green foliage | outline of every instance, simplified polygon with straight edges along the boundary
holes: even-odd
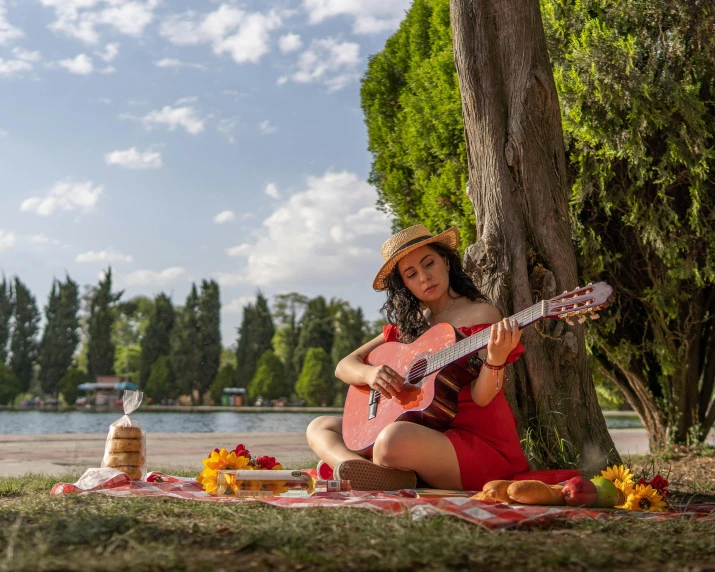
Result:
[[[4,364],[0,362],[0,405],[5,405],[12,404],[16,396],[23,392],[23,386],[21,382],[17,377],[13,370]]]
[[[75,367],[70,367],[60,381],[57,388],[58,392],[62,394],[66,403],[72,406],[76,401],[79,395],[78,386],[88,381],[87,373],[85,371]]]
[[[605,277],[615,286],[616,299],[606,321],[588,330],[594,355],[619,380],[636,407],[655,408],[664,426],[675,427],[674,440],[685,443],[690,428],[699,425],[702,439],[715,419],[712,403],[715,368],[715,174],[715,51],[712,44],[715,15],[712,4],[693,0],[628,0],[624,2],[549,0],[543,2],[544,21],[561,103],[572,187],[571,210],[582,276],[587,280]],[[642,384],[648,393],[634,391],[633,383]]]
[[[280,397],[288,395],[289,389],[286,384],[284,367],[282,362],[276,355],[274,351],[269,349],[262,354],[258,362],[256,372],[248,388],[248,395],[249,403],[253,403],[260,396],[269,400],[274,400]]]
[[[38,357],[38,343],[37,336],[40,317],[34,297],[27,287],[16,276],[14,288],[13,330],[10,345],[11,354],[9,364],[20,383],[23,391],[28,391],[32,382],[34,373],[33,369]]]
[[[300,371],[296,366],[295,353],[300,337],[300,328],[299,317],[308,302],[308,297],[295,292],[275,295],[273,306],[273,314],[279,326],[272,341],[274,350],[283,363],[286,377],[286,383],[290,386],[294,385]]]
[[[267,300],[259,290],[255,304],[250,304],[243,308],[243,319],[239,332],[239,336],[236,353],[237,366],[236,371],[236,387],[247,387],[255,374],[258,360],[265,351],[272,348],[271,343],[275,330]]]
[[[331,352],[333,367],[337,366],[338,362],[362,345],[365,339],[369,324],[365,321],[363,313],[361,308],[354,309],[347,306],[340,308],[335,317],[335,334]],[[337,401],[331,405],[342,406],[349,387],[349,385],[336,378],[335,383]]]
[[[137,345],[130,345],[126,346],[116,346],[115,350],[114,369],[115,374],[124,377],[129,378],[132,382],[139,383],[141,360],[141,348]]]
[[[221,303],[219,285],[213,280],[207,281],[203,279],[201,287],[201,294],[199,302],[199,334],[201,346],[201,365],[198,375],[198,388],[202,395],[210,388],[215,379],[219,369],[222,349],[221,343],[220,320]]]
[[[151,298],[144,296],[136,296],[127,301],[117,303],[115,307],[115,319],[113,324],[112,339],[115,345],[139,345],[144,336],[148,326],[150,318],[154,311],[154,302]]]
[[[141,340],[140,386],[145,387],[150,374],[151,367],[160,356],[169,356],[171,349],[171,333],[174,326],[174,308],[170,298],[165,293],[161,293],[155,297],[145,332]]]
[[[296,371],[302,371],[303,363],[310,348],[321,348],[329,355],[332,349],[334,334],[334,317],[326,301],[322,296],[318,296],[307,303],[300,322],[300,330],[298,342],[294,355],[294,366]]]
[[[14,305],[12,287],[12,282],[8,282],[4,275],[1,283],[0,281],[0,364],[5,364],[8,356],[7,350],[10,337],[10,321],[13,313]]]
[[[211,397],[215,405],[221,405],[221,400],[224,388],[233,387],[235,376],[235,365],[228,363],[221,367],[215,379],[210,388]]]
[[[79,286],[67,276],[65,283],[54,280],[45,311],[46,321],[40,346],[40,368],[39,377],[44,393],[53,394],[57,393],[60,381],[66,374],[72,363],[74,353],[79,341],[79,320],[77,314],[79,310]]]
[[[150,369],[150,373],[144,388],[147,397],[151,398],[154,403],[158,403],[163,399],[175,396],[176,390],[175,381],[169,356],[162,355],[153,363]]]
[[[321,347],[312,347],[307,352],[301,372],[295,387],[296,394],[310,406],[325,406],[332,405],[335,395],[335,387],[334,368],[329,354]]]
[[[187,297],[185,307],[176,313],[174,327],[171,334],[171,368],[175,375],[177,389],[180,394],[185,395],[192,394],[193,390],[197,388],[202,358],[202,352],[199,328],[199,297],[194,283]]]
[[[89,300],[88,341],[88,349],[87,363],[89,380],[94,381],[98,375],[112,374],[114,361],[115,345],[112,339],[112,333],[115,316],[115,307],[124,292],[112,293],[112,271],[110,266],[96,288],[91,292]]]
[[[415,0],[398,30],[387,42],[383,51],[371,57],[362,83],[361,98],[373,160],[370,182],[378,189],[379,204],[395,216],[395,227],[403,228],[420,222],[436,233],[454,226],[460,228],[461,249],[474,242],[476,227],[473,207],[466,195],[467,167],[458,79],[453,60],[448,0]]]

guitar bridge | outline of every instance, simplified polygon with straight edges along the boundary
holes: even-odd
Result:
[[[368,420],[375,418],[377,414],[377,408],[380,396],[380,393],[374,390],[370,391],[369,403]]]

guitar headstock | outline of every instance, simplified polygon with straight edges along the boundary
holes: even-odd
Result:
[[[589,314],[592,320],[598,319],[598,311],[608,306],[613,297],[613,288],[604,282],[600,282],[575,289],[555,297],[545,302],[545,316],[554,319],[562,319],[573,326],[572,317],[579,316],[578,321],[583,324]]]

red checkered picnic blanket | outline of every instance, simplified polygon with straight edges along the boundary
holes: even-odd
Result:
[[[277,507],[298,509],[319,507],[328,508],[352,507],[366,509],[381,513],[392,514],[409,513],[414,520],[430,516],[450,515],[490,529],[547,523],[555,519],[610,518],[636,517],[658,521],[673,518],[693,518],[715,520],[715,507],[708,505],[677,505],[669,512],[628,512],[616,509],[600,510],[550,506],[507,505],[478,501],[465,496],[458,497],[418,498],[419,490],[409,490],[382,492],[353,491],[348,493],[319,493],[308,498],[270,497],[254,498],[218,497],[206,493],[194,479],[170,476],[155,472],[149,474],[146,481],[131,481],[128,476],[113,469],[89,469],[75,484],[57,483],[50,494],[61,495],[97,493],[117,497],[163,497],[219,503],[236,503],[259,502]]]

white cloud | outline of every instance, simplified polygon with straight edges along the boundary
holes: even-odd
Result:
[[[40,0],[44,6],[54,8],[56,20],[49,26],[52,30],[80,40],[86,43],[94,45],[100,43],[100,36],[97,30],[99,26],[109,27],[122,34],[140,38],[145,28],[153,21],[155,7],[159,4],[159,0]]]
[[[359,78],[357,68],[360,63],[359,44],[351,42],[339,42],[333,38],[327,38],[312,41],[310,47],[300,55],[297,64],[297,70],[290,75],[279,78],[278,83],[282,84],[289,79],[299,83],[320,83],[327,86],[329,92],[337,91]]]
[[[109,63],[115,59],[119,53],[120,43],[111,43],[106,45],[103,52],[96,52],[96,55],[105,62]]]
[[[32,70],[33,66],[29,63],[25,61],[19,60],[4,60],[0,57],[0,76],[9,76]]]
[[[230,210],[224,210],[219,213],[215,216],[213,220],[215,224],[220,224],[228,222],[235,220],[236,216],[234,212]]]
[[[269,183],[268,185],[267,183],[265,190],[265,194],[272,198],[276,199],[280,198],[280,192],[277,186],[273,183]]]
[[[186,275],[186,270],[181,267],[170,267],[158,272],[147,270],[138,270],[127,275],[121,279],[122,283],[128,286],[145,286],[149,285],[158,286],[162,286],[176,281]]]
[[[188,97],[179,98],[175,103],[175,105],[179,106],[192,103],[196,103],[198,101],[198,97],[196,96],[186,96]]]
[[[264,221],[256,239],[227,250],[229,255],[245,258],[245,265],[236,272],[214,274],[223,286],[246,284],[262,286],[286,285],[295,288],[318,282],[334,282],[355,279],[369,283],[375,270],[375,260],[379,260],[379,247],[390,234],[391,226],[389,218],[375,208],[377,197],[375,189],[352,173],[327,171],[322,177],[308,177],[306,190],[291,195]]]
[[[278,131],[278,127],[271,124],[269,120],[264,120],[259,124],[259,128],[262,134],[266,135],[274,133]]]
[[[24,200],[21,205],[21,212],[33,212],[42,216],[52,215],[57,210],[71,211],[76,210],[88,212],[94,209],[104,189],[103,185],[94,186],[92,181],[76,182],[68,180],[55,183],[51,190],[43,197],[34,197]]]
[[[222,311],[228,313],[241,313],[244,307],[255,302],[255,296],[243,296],[245,297],[234,298],[227,304],[222,304]]]
[[[226,135],[227,135],[229,143],[234,144],[235,142],[235,138],[233,132],[235,128],[239,122],[239,118],[236,116],[221,119],[217,125],[217,131]]]
[[[83,53],[80,53],[75,58],[59,60],[58,65],[66,69],[71,73],[79,75],[90,75],[94,70],[94,66],[91,57]]]
[[[194,45],[209,44],[216,55],[228,54],[237,63],[257,63],[270,49],[270,32],[283,24],[281,14],[274,10],[264,14],[259,12],[247,12],[229,4],[221,4],[216,10],[204,15],[198,15],[192,11],[170,16],[161,23],[160,34],[176,45]]]
[[[28,237],[29,242],[33,244],[46,244],[50,242],[50,238],[47,236],[43,234],[39,234],[37,235],[33,235]]]
[[[11,250],[14,246],[16,241],[16,237],[14,233],[6,231],[0,230],[0,252],[5,252]]]
[[[351,17],[353,21],[353,31],[357,34],[369,34],[395,30],[404,16],[405,11],[409,8],[412,0],[303,0],[303,7],[308,13],[310,22],[314,24],[320,23],[329,18],[341,16]]]
[[[285,54],[293,52],[298,50],[302,47],[302,43],[301,36],[297,34],[290,33],[283,36],[279,38],[279,47],[281,52]]]
[[[207,68],[201,64],[185,62],[178,59],[165,58],[160,60],[154,61],[154,66],[161,68],[182,68],[182,67],[199,69],[204,70]]]
[[[133,262],[133,257],[111,249],[99,251],[90,251],[77,255],[75,261],[79,263],[111,263],[120,262],[129,263]]]
[[[176,107],[166,106],[160,110],[155,110],[150,112],[141,119],[148,130],[157,126],[165,126],[172,132],[178,127],[182,127],[190,134],[195,135],[204,131],[204,120],[199,117],[193,107],[189,106],[184,106]],[[127,117],[132,118],[128,114],[121,117]]]
[[[7,130],[3,129],[0,128],[0,138],[5,137],[9,135],[9,133]]]
[[[17,46],[12,51],[13,55],[19,60],[32,63],[36,63],[41,60],[41,55],[39,51],[28,51],[21,47]]]
[[[0,0],[0,45],[3,45],[24,36],[24,32],[19,28],[9,23],[7,19],[7,10],[4,0]]]
[[[116,165],[128,169],[152,169],[161,168],[163,164],[162,158],[160,152],[145,151],[140,153],[135,147],[125,150],[118,150],[105,154],[105,160],[108,165]]]

